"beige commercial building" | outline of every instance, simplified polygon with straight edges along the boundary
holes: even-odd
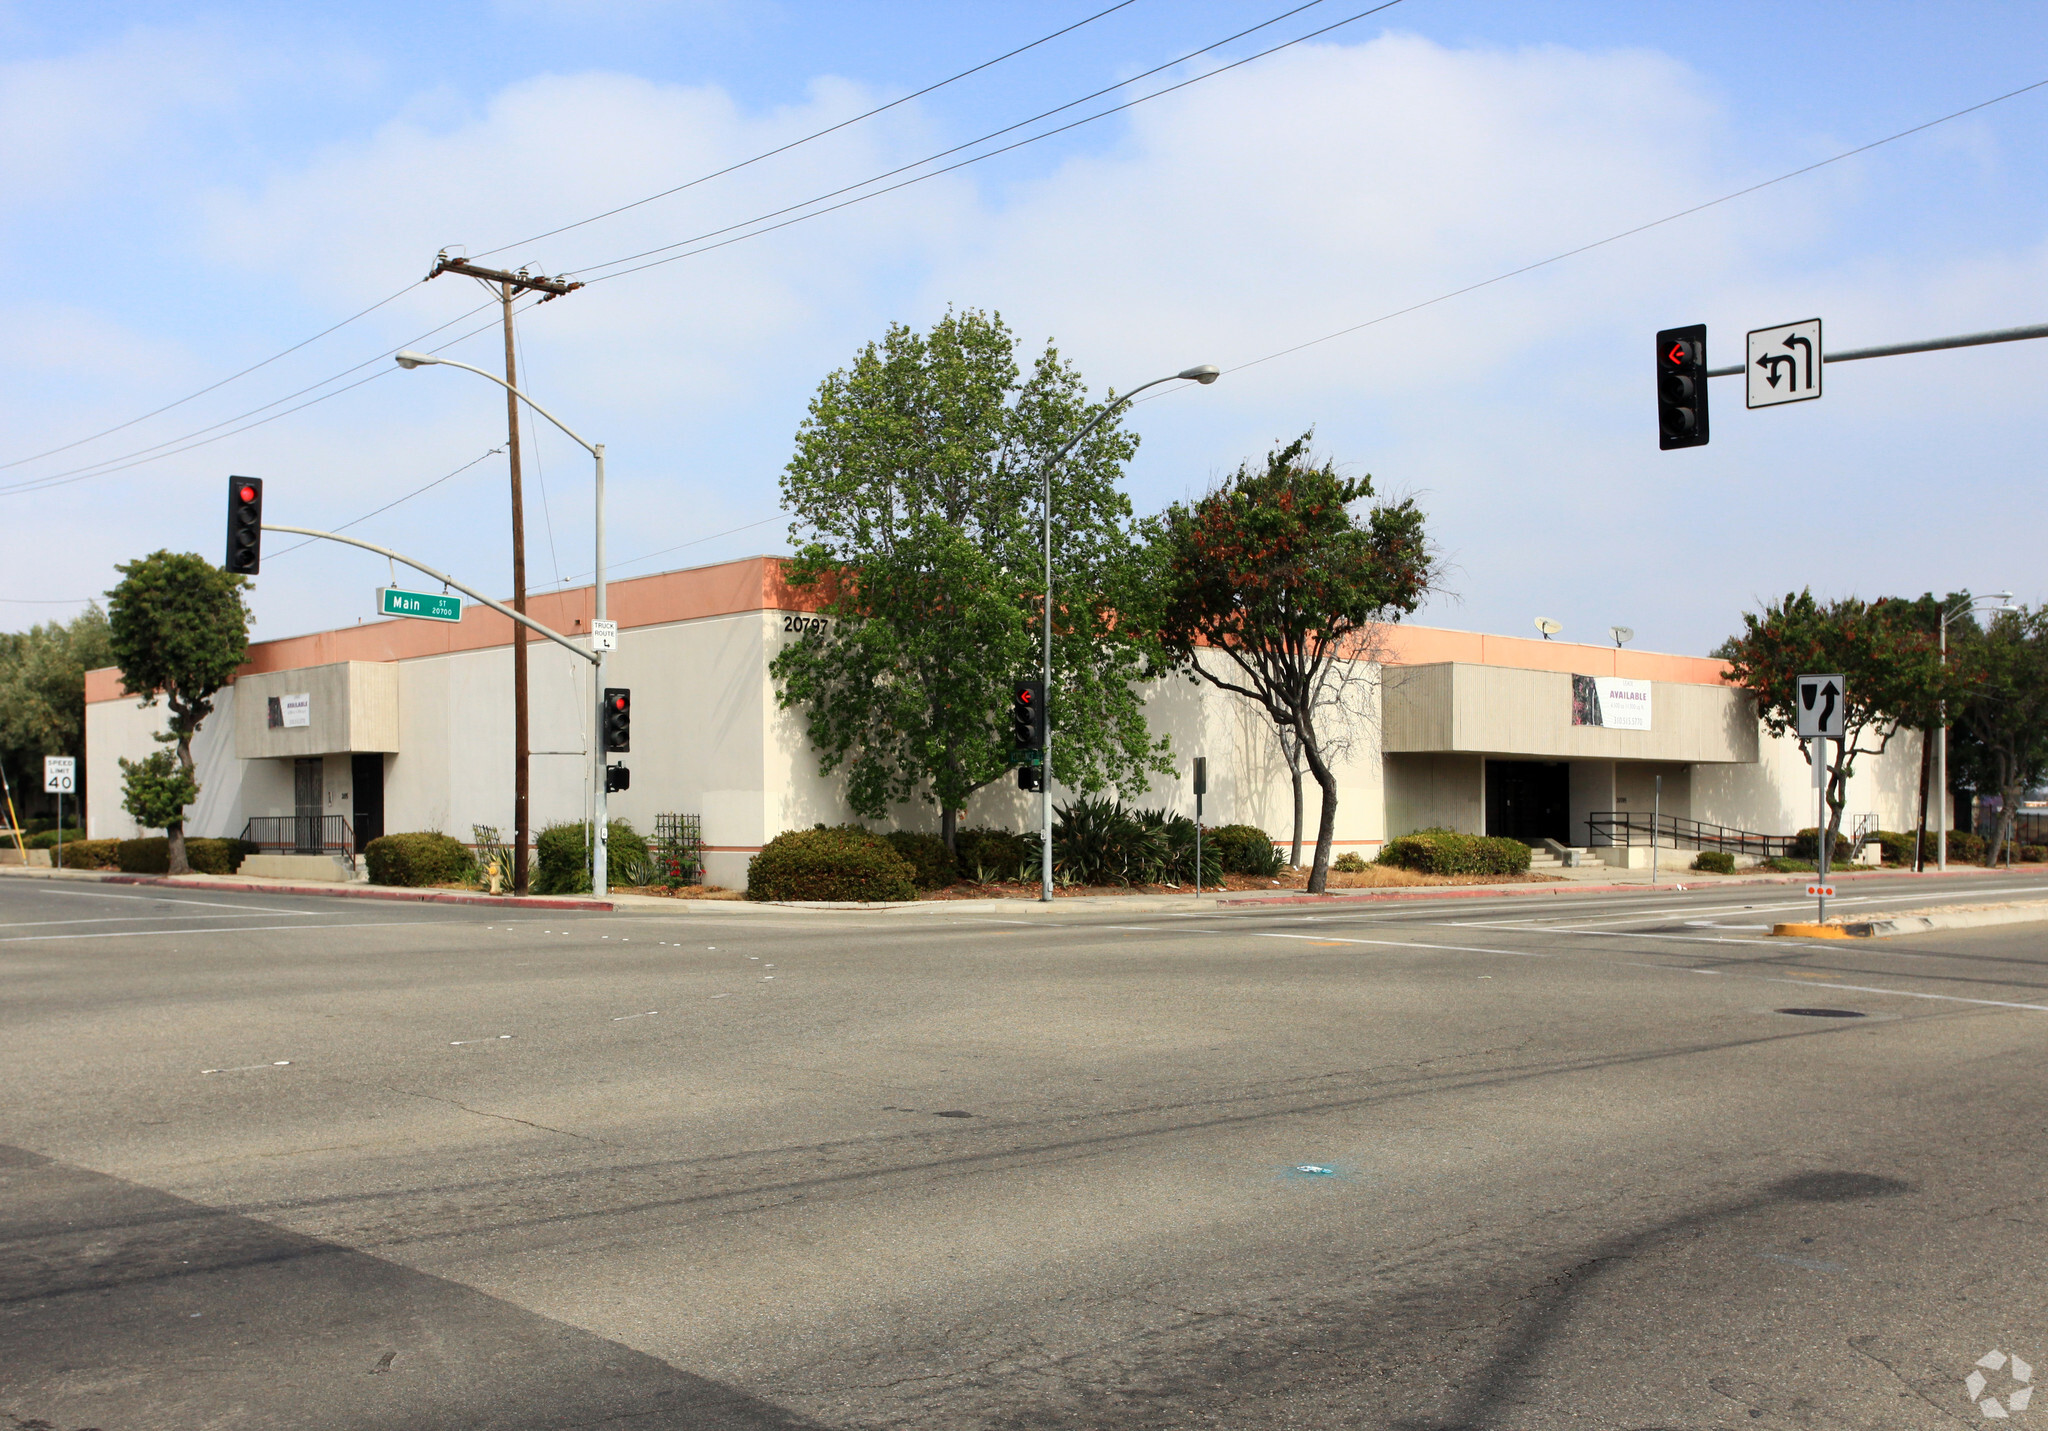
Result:
[[[1747,695],[1725,684],[1717,660],[1402,625],[1388,629],[1381,662],[1360,668],[1349,749],[1339,764],[1338,846],[1370,854],[1387,838],[1432,825],[1593,850],[1613,864],[1646,863],[1653,805],[1671,839],[1741,830],[1779,837],[1815,823],[1809,771],[1797,743],[1764,735]],[[187,821],[194,834],[253,835],[279,847],[354,849],[381,832],[436,829],[468,841],[475,825],[512,828],[511,623],[473,605],[459,623],[383,620],[259,644],[194,741],[202,792]],[[779,831],[850,819],[839,780],[821,777],[798,711],[781,709],[768,665],[818,619],[769,557],[613,582],[608,609],[622,629],[606,681],[633,691],[632,789],[611,796],[611,810],[646,832],[664,812],[700,816],[710,880],[738,886],[748,858]],[[1208,822],[1256,824],[1281,841],[1292,829],[1288,765],[1268,719],[1247,701],[1177,677],[1148,693],[1154,730],[1171,737],[1182,776],[1157,782],[1142,803],[1193,813],[1188,760],[1209,757]],[[585,818],[590,805],[590,743],[596,701],[590,665],[548,642],[530,644],[533,827]],[[121,806],[118,758],[147,755],[164,713],[121,693],[118,672],[98,670],[87,681],[88,829],[95,838],[137,833]],[[1846,807],[1851,825],[1909,829],[1918,815],[1919,745],[1910,731],[1860,766]],[[966,823],[1034,829],[1036,800],[1004,782],[971,800]],[[531,599],[534,619],[566,634],[588,633],[592,592],[584,587]],[[914,803],[895,813],[903,827],[936,828],[937,809]],[[1307,824],[1312,837],[1318,796],[1308,781]]]

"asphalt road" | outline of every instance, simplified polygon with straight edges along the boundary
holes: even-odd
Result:
[[[1978,1400],[2048,1380],[2043,1135],[2048,1116],[2048,924],[1851,943],[1769,940],[1765,926],[1809,908],[1781,887],[1483,898],[1169,916],[1106,911],[556,915],[0,879],[0,1429],[869,1427],[1922,1428],[1985,1424],[1964,1380],[1994,1350]],[[1845,885],[1844,910],[2048,896],[2048,878],[1988,875]]]

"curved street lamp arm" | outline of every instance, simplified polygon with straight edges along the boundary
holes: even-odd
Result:
[[[522,391],[488,370],[457,360],[436,357],[432,364],[458,367],[484,377],[504,388],[550,422],[593,455],[599,456],[598,448],[586,440]]]
[[[599,656],[576,645],[568,638],[438,571],[390,549],[360,540],[318,530],[262,523],[261,530],[295,534],[347,544],[371,551],[408,566],[463,593],[478,602],[566,648],[581,658],[596,664]]]
[[[1180,379],[1184,375],[1176,374],[1151,381],[1113,399],[1060,448],[1047,467],[1047,481],[1049,482],[1051,469],[1060,464],[1077,444],[1081,440],[1129,403],[1139,394],[1154,386]]]

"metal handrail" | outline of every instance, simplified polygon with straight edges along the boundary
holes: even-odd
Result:
[[[1639,841],[1645,844],[1668,842],[1674,849],[1682,845],[1766,858],[1790,854],[1797,837],[1772,835],[1669,815],[1654,818],[1632,812],[1598,811],[1588,814],[1589,845],[1603,842],[1628,848]]]
[[[351,869],[355,866],[353,831],[346,817],[339,815],[250,816],[240,838],[263,849],[295,853],[336,853],[348,862]]]

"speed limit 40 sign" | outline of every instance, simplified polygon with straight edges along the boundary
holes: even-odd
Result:
[[[68,756],[46,756],[44,762],[45,793],[66,795],[76,793],[76,758]]]

